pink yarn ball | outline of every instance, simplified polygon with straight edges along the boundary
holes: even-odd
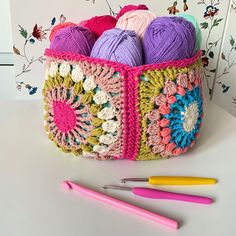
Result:
[[[144,36],[145,31],[149,24],[156,18],[155,14],[147,10],[136,10],[127,12],[122,16],[121,16],[117,22],[116,27],[121,29],[128,30],[132,30],[142,39]]]
[[[135,10],[149,10],[147,6],[143,4],[139,4],[141,5],[126,5],[122,8],[121,9],[119,13],[117,14],[116,18],[117,20],[123,15],[127,12]]]
[[[114,16],[107,15],[103,15],[105,16],[96,16],[91,18],[91,19],[84,21],[83,20],[80,24],[89,29],[94,35],[96,39],[100,37],[103,33],[104,31],[109,30],[115,27],[117,22],[116,18],[112,17]]]
[[[87,20],[85,20],[81,21],[78,25],[78,26],[85,27],[85,25],[87,22]]]
[[[94,36],[90,30],[86,28],[78,26],[72,26],[62,29],[57,32],[52,40],[50,45],[50,49],[57,51],[64,52],[71,52],[81,54],[87,56],[89,56],[93,46],[95,42],[95,40]]]

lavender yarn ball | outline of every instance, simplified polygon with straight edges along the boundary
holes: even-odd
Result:
[[[87,56],[89,56],[93,46],[95,42],[95,40],[94,36],[89,29],[83,27],[77,26],[70,26],[65,28],[58,31],[55,35],[50,45],[50,49],[57,51],[64,52],[71,52],[81,54]]]
[[[191,58],[194,54],[195,50],[196,38],[195,29],[193,24],[181,17],[157,17],[151,22],[146,31],[144,37],[143,45],[144,49],[145,63],[148,64],[157,63],[166,61],[179,60],[186,58]]]
[[[104,32],[100,38],[96,42],[93,48],[91,53],[91,57],[109,60],[117,62],[131,66],[138,66],[143,63],[142,50],[142,46],[140,41],[135,32],[130,30],[124,30],[116,28]]]

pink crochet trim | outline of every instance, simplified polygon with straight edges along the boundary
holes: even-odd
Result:
[[[45,56],[50,57],[51,57],[63,60],[74,61],[85,61],[89,63],[98,63],[103,66],[109,66],[113,68],[118,70],[122,67],[123,70],[132,71],[138,74],[145,70],[153,70],[158,69],[158,70],[167,68],[168,67],[177,67],[181,68],[182,67],[186,67],[192,64],[198,60],[201,56],[203,52],[199,51],[191,58],[189,58],[181,60],[171,61],[155,64],[151,64],[143,65],[136,67],[132,67],[120,63],[114,62],[107,60],[95,58],[93,58],[82,55],[69,52],[60,52],[49,49],[45,49]]]
[[[138,77],[133,75],[130,72],[129,76],[124,79],[124,95],[125,93],[124,102],[124,127],[123,140],[124,140],[122,157],[127,159],[134,160],[135,160],[136,157],[138,153],[139,148],[140,132],[141,134],[140,125],[140,121],[138,97],[138,89],[139,81]]]
[[[90,64],[94,64],[98,63],[101,67],[105,67],[103,66],[114,68],[112,69],[120,71],[121,68],[124,71],[126,71],[130,69],[131,67],[128,66],[120,63],[114,62],[107,60],[89,57],[83,55],[77,54],[70,52],[60,52],[49,49],[46,49],[44,55],[48,57],[50,57],[54,59],[65,60],[72,62],[85,62]]]

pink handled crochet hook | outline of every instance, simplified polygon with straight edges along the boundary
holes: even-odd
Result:
[[[184,194],[177,193],[159,190],[155,189],[141,187],[137,187],[129,188],[131,187],[126,187],[111,185],[106,185],[102,187],[105,189],[115,189],[132,191],[133,194],[143,197],[147,198],[158,199],[163,199],[174,200],[190,202],[204,204],[209,204],[213,203],[213,200],[211,198],[200,196]]]
[[[63,187],[67,189],[73,189],[79,192],[85,193],[89,196],[101,201],[115,206],[119,208],[124,209],[139,215],[156,222],[171,228],[176,229],[178,228],[178,223],[174,220],[149,211],[133,205],[117,199],[106,195],[95,191],[83,186],[76,184],[71,181],[64,181],[63,183]]]

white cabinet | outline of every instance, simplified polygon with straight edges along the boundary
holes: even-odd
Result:
[[[10,5],[9,0],[0,0],[0,64],[11,64],[12,62],[12,37],[11,27],[10,12]]]
[[[0,100],[5,99],[14,99],[15,97],[14,73],[14,66],[8,66],[13,64],[12,44],[13,46],[12,37],[12,29],[11,24],[10,9],[10,5],[9,0],[0,0],[0,85],[1,83],[0,90]]]

